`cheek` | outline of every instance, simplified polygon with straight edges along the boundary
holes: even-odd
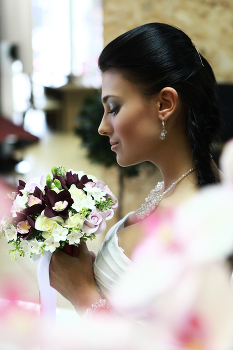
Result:
[[[147,143],[148,139],[156,137],[158,130],[158,126],[155,121],[155,117],[151,113],[151,112],[144,108],[137,108],[135,111],[124,115],[122,114],[121,120],[116,120],[116,124],[114,128],[122,142],[132,142],[135,146],[137,141],[141,144]]]
[[[116,124],[114,128],[117,134],[121,140],[123,142],[127,140],[127,139],[131,139],[132,135],[133,131],[134,133],[134,128],[132,128],[132,123],[128,120],[125,118],[126,119],[120,122],[116,122]]]

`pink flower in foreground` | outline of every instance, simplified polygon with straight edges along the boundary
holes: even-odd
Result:
[[[198,315],[193,314],[187,316],[187,318],[183,320],[182,326],[177,332],[177,339],[176,339],[178,343],[182,348],[193,349],[203,349],[204,331],[204,326],[201,319]]]
[[[133,266],[127,276],[122,283],[122,289],[117,291],[114,301],[116,307],[130,313],[136,311],[143,310],[151,304],[152,300],[156,300],[169,291],[171,291],[179,285],[186,275],[190,276],[193,274],[193,283],[186,294],[192,294],[199,282],[197,278],[195,283],[195,271],[200,270],[196,275],[200,274],[202,269],[209,264],[218,263],[222,262],[225,258],[231,254],[233,245],[233,187],[231,181],[227,181],[222,184],[208,186],[200,191],[188,201],[177,207],[174,212],[163,213],[158,210],[146,220],[142,224],[145,231],[145,238],[135,250],[132,258],[133,262]],[[228,179],[233,179],[233,172],[231,173],[231,167],[226,168],[230,163],[233,156],[233,142],[228,149],[228,157],[224,158]],[[138,282],[140,279],[140,288],[138,288]],[[182,297],[183,305],[185,299]]]
[[[39,348],[40,343],[40,339],[38,335],[38,329],[41,330],[43,325],[40,321],[40,306],[35,303],[22,301],[28,293],[24,289],[25,285],[19,282],[15,284],[15,277],[12,282],[4,281],[1,288],[0,309],[0,348],[9,349],[30,349]]]

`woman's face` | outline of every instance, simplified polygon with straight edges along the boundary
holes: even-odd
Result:
[[[104,115],[98,130],[101,135],[109,136],[111,149],[116,152],[118,165],[127,166],[139,163],[148,160],[154,162],[155,155],[158,151],[158,144],[161,143],[159,138],[161,130],[161,122],[158,117],[158,107],[159,103],[156,97],[145,99],[140,92],[138,86],[123,78],[120,73],[111,71],[103,72],[102,93],[102,98],[105,111]]]

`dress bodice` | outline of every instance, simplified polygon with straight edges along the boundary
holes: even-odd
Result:
[[[118,245],[118,238],[117,234],[120,230],[124,228],[125,222],[132,212],[129,212],[123,219],[118,222],[109,230],[99,251],[96,257],[93,267],[95,278],[98,286],[103,295],[107,295],[109,291],[114,291],[115,287],[119,282],[121,278],[125,271],[129,269],[132,263],[130,259],[124,254],[124,250]]]

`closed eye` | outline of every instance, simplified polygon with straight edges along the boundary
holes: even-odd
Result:
[[[113,114],[115,117],[119,111],[120,107],[118,106],[117,106],[113,108],[107,113],[109,114]]]

